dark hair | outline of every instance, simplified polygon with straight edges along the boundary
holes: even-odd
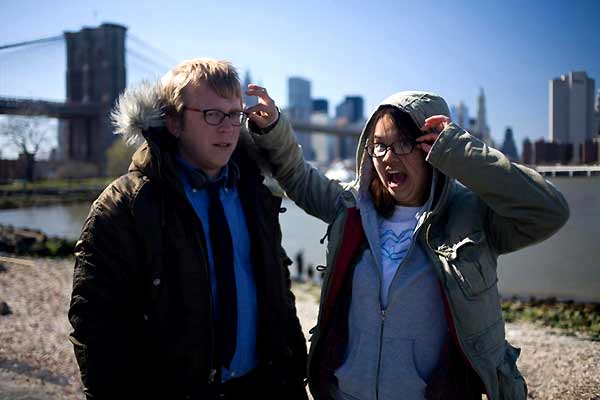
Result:
[[[375,127],[379,120],[387,116],[390,118],[397,129],[397,133],[401,138],[413,141],[422,134],[411,116],[411,115],[394,106],[383,106],[376,111],[370,119],[369,123],[366,130],[367,136],[366,145],[372,144],[374,139]],[[390,217],[393,213],[396,202],[394,198],[384,186],[374,168],[369,187],[376,211],[385,218]]]

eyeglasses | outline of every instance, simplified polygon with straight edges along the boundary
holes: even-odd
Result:
[[[202,113],[204,118],[205,122],[210,125],[216,126],[220,124],[224,121],[225,117],[229,117],[230,121],[233,126],[241,126],[245,121],[247,117],[246,113],[242,111],[234,111],[227,113],[217,109],[203,109],[205,110],[194,108],[195,107],[184,106],[184,110],[188,110]]]
[[[415,141],[403,141],[399,142],[395,142],[389,145],[382,143],[372,143],[365,146],[368,154],[372,157],[383,158],[386,154],[390,148],[395,155],[406,155],[412,152],[415,145]]]

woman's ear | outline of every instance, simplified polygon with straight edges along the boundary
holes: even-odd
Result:
[[[180,135],[181,129],[181,124],[179,119],[170,115],[169,115],[167,116],[166,117],[166,125],[168,130],[174,137],[178,139]]]

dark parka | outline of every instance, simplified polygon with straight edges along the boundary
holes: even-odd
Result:
[[[69,318],[74,330],[70,337],[80,369],[85,392],[88,398],[208,398],[216,375],[212,298],[205,242],[201,223],[187,199],[175,170],[174,157],[176,146],[173,138],[161,125],[154,88],[143,87],[122,97],[117,114],[118,123],[135,125],[131,129],[140,128],[146,141],[135,153],[128,173],[111,183],[93,204],[76,247],[73,290]],[[278,218],[281,200],[270,193],[257,166],[241,143],[232,156],[241,170],[237,188],[247,220],[257,292],[258,315],[257,350],[260,367],[264,370],[274,393],[285,388],[288,398],[306,398],[303,381],[305,375],[306,345],[296,313],[294,296],[291,292],[288,267],[290,262],[281,247],[281,233]]]

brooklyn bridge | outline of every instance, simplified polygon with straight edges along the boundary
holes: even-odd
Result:
[[[30,116],[43,116],[58,119],[58,151],[59,159],[65,162],[82,162],[95,164],[102,170],[106,163],[105,153],[115,139],[110,120],[110,112],[116,101],[127,85],[127,70],[126,55],[134,58],[139,65],[164,65],[160,51],[128,32],[125,26],[109,23],[104,23],[97,27],[85,27],[75,32],[65,32],[61,35],[5,45],[0,45],[0,56],[7,51],[35,49],[57,42],[64,42],[66,50],[66,90],[64,102],[48,101],[28,98],[0,97],[0,114]],[[316,125],[302,121],[291,121],[298,132],[332,134],[341,137],[360,134],[356,128]],[[128,38],[154,51],[154,57],[150,58],[127,47],[125,42]]]

